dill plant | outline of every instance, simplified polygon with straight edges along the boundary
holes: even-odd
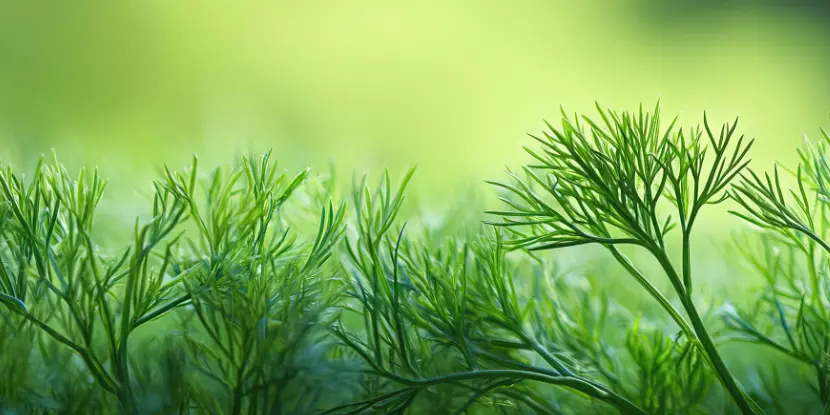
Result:
[[[325,413],[354,414],[376,411],[384,413],[487,413],[510,407],[520,412],[551,414],[614,410],[627,414],[695,412],[703,407],[713,380],[691,342],[674,339],[669,329],[642,323],[584,278],[568,278],[551,263],[528,255],[511,256],[502,231],[487,227],[473,234],[442,240],[430,240],[428,230],[409,230],[405,223],[394,224],[409,175],[394,192],[387,175],[374,192],[362,182],[354,194],[356,230],[350,239],[344,267],[351,283],[344,313],[359,317],[335,325],[335,332],[348,352],[365,363],[364,379],[357,393],[362,399],[331,409]]]
[[[107,184],[96,171],[83,170],[74,178],[57,162],[39,164],[29,182],[8,167],[0,172],[2,257],[0,263],[0,300],[3,304],[4,331],[16,331],[9,342],[19,341],[23,344],[10,350],[28,351],[13,361],[4,353],[3,364],[13,364],[3,382],[3,406],[32,413],[51,411],[113,413],[261,413],[310,411],[314,394],[303,396],[303,389],[313,383],[314,370],[302,370],[303,365],[316,366],[323,358],[320,324],[333,302],[336,286],[323,279],[329,258],[342,233],[343,208],[320,203],[317,238],[303,243],[289,230],[282,212],[291,197],[308,178],[307,170],[293,177],[279,173],[267,154],[259,160],[247,158],[230,171],[219,168],[200,179],[195,157],[190,171],[176,172],[166,169],[164,177],[155,183],[151,220],[135,222],[132,242],[125,248],[101,247],[93,239],[94,213]],[[58,369],[60,388],[47,388],[33,371]],[[168,344],[154,344],[144,329],[149,325],[168,333]]]
[[[743,208],[731,212],[756,227],[754,232],[735,237],[744,264],[752,271],[763,277],[766,284],[750,308],[742,310],[731,308],[722,314],[738,340],[757,344],[781,354],[813,371],[812,380],[804,383],[812,391],[824,414],[830,414],[830,286],[828,280],[830,216],[828,183],[830,172],[826,157],[830,136],[822,129],[822,138],[816,143],[807,142],[804,149],[799,150],[800,163],[794,170],[776,165],[772,172],[760,174],[750,170],[732,190],[732,197]],[[789,406],[787,402],[774,394],[767,393],[770,403],[779,408]],[[787,186],[785,180],[794,181],[793,186]],[[786,176],[782,181],[782,170]]]
[[[691,242],[692,231],[701,211],[707,206],[720,203],[728,197],[724,190],[749,162],[746,156],[753,142],[735,136],[736,122],[724,125],[719,134],[714,134],[704,116],[704,129],[675,130],[675,118],[666,128],[660,125],[659,103],[653,112],[623,113],[602,110],[597,104],[598,122],[586,116],[572,118],[563,112],[561,129],[550,124],[543,137],[534,137],[541,146],[539,150],[526,149],[536,163],[523,169],[525,178],[513,173],[513,184],[496,184],[516,197],[512,199],[502,198],[512,210],[493,212],[505,219],[494,224],[507,228],[512,236],[509,246],[537,251],[593,244],[603,246],[660,305],[681,330],[683,336],[703,356],[742,413],[750,414],[759,410],[739,385],[725,363],[694,302]],[[678,310],[647,274],[637,268],[619,247],[628,245],[644,249],[658,262],[681,305]],[[667,248],[667,237],[673,229],[681,235],[681,257],[675,261]]]
[[[410,170],[397,182],[387,173],[373,184],[366,177],[353,183],[344,201],[332,176],[314,175],[308,169],[290,176],[270,156],[243,157],[235,165],[200,171],[196,157],[188,169],[165,169],[154,183],[149,217],[136,219],[128,241],[105,239],[95,218],[107,184],[97,171],[83,169],[74,177],[55,159],[38,163],[30,179],[7,166],[0,169],[0,409],[11,413],[368,414],[369,413],[675,414],[793,412],[795,397],[784,397],[772,364],[756,364],[749,373],[728,366],[719,348],[724,339],[768,347],[811,373],[803,384],[813,390],[811,408],[830,414],[830,168],[824,159],[830,137],[801,151],[801,163],[794,171],[776,168],[770,175],[748,170],[751,142],[736,134],[736,121],[713,131],[704,115],[703,125],[688,130],[661,121],[659,105],[651,113],[606,111],[597,106],[598,118],[562,115],[562,125],[535,137],[537,148],[526,148],[534,162],[494,184],[505,207],[469,226],[470,202],[438,224],[409,217],[404,197],[415,170]],[[722,307],[720,327],[700,307],[691,236],[704,209],[732,199],[736,216],[755,226],[735,237],[748,272],[762,275],[765,286],[750,307]],[[657,311],[630,308],[603,281],[614,267],[564,269],[557,257],[540,252],[596,245],[618,269],[628,274],[659,307]],[[637,265],[630,252],[648,253],[656,266]],[[786,192],[779,169],[793,176],[796,187]],[[763,385],[737,382],[759,372]]]

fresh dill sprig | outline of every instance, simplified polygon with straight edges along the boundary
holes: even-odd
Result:
[[[795,170],[775,167],[772,173],[760,174],[749,170],[732,189],[732,196],[743,210],[731,212],[759,229],[754,235],[738,238],[736,244],[743,260],[753,271],[763,276],[767,285],[750,312],[733,308],[724,313],[724,318],[740,340],[758,344],[779,352],[814,370],[814,383],[810,385],[824,408],[823,413],[830,414],[830,286],[827,276],[830,253],[830,210],[827,185],[830,172],[826,157],[830,136],[822,129],[822,139],[814,144],[808,141],[804,149],[799,150],[800,162]],[[795,188],[786,188],[781,177],[781,170],[795,182]]]
[[[593,244],[603,246],[663,308],[679,326],[683,334],[703,355],[742,412],[748,414],[757,412],[759,408],[750,400],[729,371],[706,327],[693,300],[691,237],[698,215],[705,206],[720,203],[726,199],[725,187],[748,165],[747,155],[752,143],[742,136],[735,139],[736,122],[724,125],[719,135],[714,135],[704,116],[705,133],[709,146],[701,139],[704,133],[698,128],[686,131],[674,129],[676,118],[665,129],[661,124],[659,102],[653,112],[621,113],[604,110],[597,105],[600,122],[586,116],[571,118],[563,111],[561,129],[550,124],[543,137],[534,137],[541,146],[540,150],[526,149],[537,163],[523,168],[525,177],[511,173],[513,184],[494,183],[512,196],[501,198],[512,210],[490,212],[504,219],[491,224],[507,228],[513,237],[509,244],[513,249],[546,250]],[[643,271],[639,270],[618,247],[629,245],[643,249],[656,259],[679,299],[688,319],[681,314]],[[682,256],[678,267],[666,248],[666,238],[674,228],[680,232],[682,240]],[[674,207],[672,214],[663,216],[666,205]]]
[[[94,215],[106,184],[97,171],[83,170],[74,178],[56,161],[38,164],[30,182],[7,167],[0,171],[3,225],[0,231],[0,297],[4,306],[4,330],[17,330],[21,340],[39,346],[39,359],[57,358],[50,344],[59,344],[77,355],[81,363],[66,366],[84,370],[103,394],[100,412],[143,413],[162,409],[183,412],[196,410],[234,414],[250,413],[253,408],[309,410],[315,404],[288,393],[282,400],[273,398],[274,389],[289,390],[297,369],[291,362],[310,358],[308,348],[318,340],[339,288],[325,278],[328,261],[342,234],[343,207],[322,207],[316,239],[303,244],[287,229],[280,209],[309,176],[307,170],[293,177],[278,172],[268,153],[258,161],[246,158],[228,173],[216,168],[206,180],[200,180],[196,157],[188,172],[166,171],[163,179],[154,183],[155,193],[150,221],[136,221],[130,246],[119,250],[98,246],[93,239]],[[160,349],[171,358],[152,368],[136,360],[148,325],[172,327],[176,323],[158,324],[171,314],[186,324],[176,346]],[[181,394],[159,404],[145,392],[153,389],[153,378],[161,376]],[[175,356],[189,358],[184,367]],[[67,397],[45,396],[54,400]]]

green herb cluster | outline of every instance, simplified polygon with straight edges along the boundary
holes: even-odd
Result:
[[[581,414],[830,413],[830,168],[825,159],[830,135],[800,151],[801,163],[794,169],[777,167],[767,175],[748,168],[751,141],[738,134],[736,121],[714,130],[705,116],[702,127],[686,129],[661,121],[659,105],[652,111],[618,112],[597,108],[597,117],[563,115],[526,149],[534,161],[495,185],[503,207],[474,224],[452,215],[436,226],[407,214],[405,195],[413,170],[400,179],[356,180],[343,195],[332,175],[284,174],[269,154],[203,172],[196,161],[184,171],[167,170],[155,183],[147,217],[136,219],[128,240],[109,237],[94,220],[107,184],[95,170],[70,175],[57,160],[39,163],[30,177],[3,166],[0,178],[0,407],[6,413],[246,414],[491,413]],[[693,230],[709,210],[722,203],[731,207],[737,221],[750,225],[735,235],[733,247],[740,255],[741,274],[763,284],[742,286],[754,301],[708,309],[699,265],[713,259],[695,256]],[[557,251],[584,252],[588,244],[602,249],[602,270],[562,268]],[[655,306],[631,307],[604,280],[610,272],[624,272],[627,288]],[[753,358],[734,361],[727,348]]]

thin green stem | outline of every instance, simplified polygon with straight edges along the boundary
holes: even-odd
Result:
[[[750,415],[758,413],[757,408],[740,388],[720,355],[703,322],[691,298],[682,291],[677,291],[682,303],[691,323],[700,345],[708,358],[709,362],[717,374],[719,379],[744,415]],[[652,251],[677,290],[681,280],[664,251]]]
[[[567,376],[572,376],[575,374],[570,369],[552,355],[537,341],[529,336],[522,332],[517,333],[526,344],[530,348],[540,355],[542,358],[562,375]]]
[[[819,389],[819,395],[822,403],[826,405],[830,405],[830,390],[828,387],[828,379],[826,370],[820,364],[816,364],[817,377]]]
[[[821,293],[821,287],[820,289],[821,280],[816,270],[816,264],[815,241],[810,240],[806,247],[808,252],[807,251],[809,274],[811,283],[812,295],[812,301],[814,305],[816,305],[823,318],[826,320],[828,317],[826,308],[821,305],[823,305],[820,297]]]
[[[719,378],[728,391],[743,414],[748,415],[756,414],[757,405],[752,404],[749,397],[744,393],[732,375],[718,351],[694,305],[691,299],[682,300],[687,313],[710,362],[717,373]]]
[[[134,330],[146,323],[160,317],[169,311],[183,304],[191,299],[191,294],[186,294],[179,297],[159,308],[149,313],[144,315],[133,322],[131,326],[131,330]]]
[[[613,245],[606,246],[611,252],[614,257],[659,304],[670,316],[680,328],[690,341],[696,342],[697,338],[694,331],[680,313],[659,290],[651,282],[641,271],[634,266],[634,264]]]
[[[85,363],[93,377],[102,388],[110,393],[116,394],[119,387],[117,383],[104,371],[103,367],[93,355],[85,348],[76,344],[39,319],[27,312],[19,311],[17,312],[41,329],[51,337],[57,341],[65,345],[77,353]]]
[[[798,231],[804,234],[817,243],[827,252],[830,253],[830,245],[814,232],[810,229],[803,225],[796,223],[790,223],[789,226],[790,228]]]
[[[682,267],[684,292],[687,297],[691,297],[693,292],[692,285],[691,262],[691,243],[690,238],[692,230],[688,229],[682,232]],[[693,219],[689,223],[691,226]]]

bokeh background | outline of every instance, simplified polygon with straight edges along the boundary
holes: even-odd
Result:
[[[660,97],[667,114],[680,113],[682,124],[699,123],[705,109],[718,124],[740,115],[739,131],[758,139],[753,155],[756,168],[768,168],[774,159],[791,163],[805,132],[816,139],[830,109],[830,9],[819,1],[681,1],[677,0],[559,1],[322,1],[102,1],[44,2],[1,0],[0,5],[0,159],[25,167],[53,149],[68,166],[97,165],[111,181],[110,197],[121,202],[126,216],[163,163],[183,167],[196,152],[206,165],[231,161],[236,154],[273,149],[285,167],[324,170],[332,160],[340,171],[376,171],[386,166],[396,173],[415,163],[420,167],[413,185],[422,202],[439,206],[457,198],[459,189],[479,186],[485,179],[500,178],[505,165],[517,165],[526,159],[521,146],[532,142],[525,134],[541,131],[545,117],[556,122],[561,105],[570,112],[592,111],[594,100],[617,109],[634,109],[641,101],[650,107]]]

